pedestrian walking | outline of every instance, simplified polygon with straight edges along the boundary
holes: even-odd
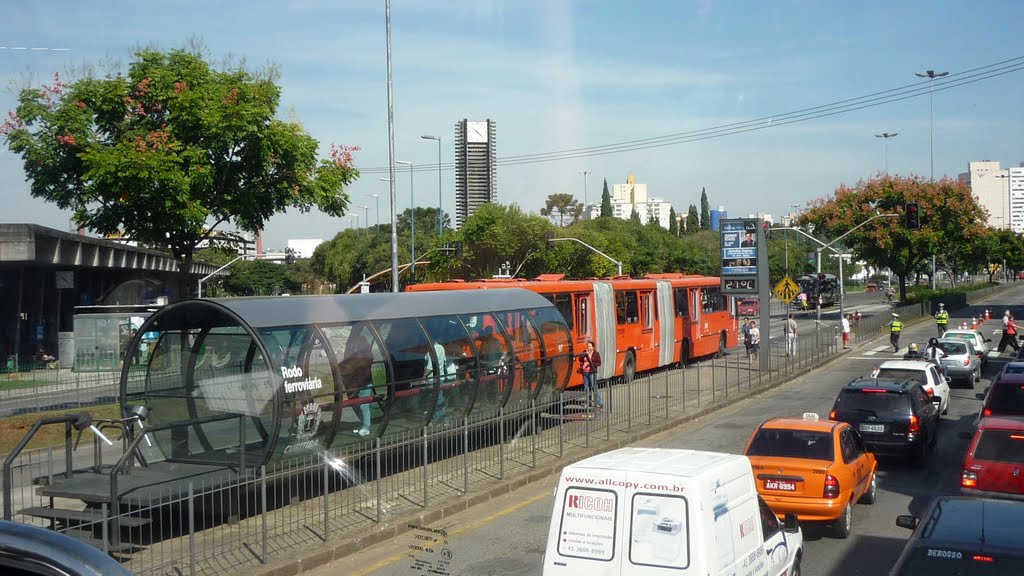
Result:
[[[757,361],[759,357],[760,332],[755,321],[751,321],[750,326],[751,356],[752,360]]]
[[[1003,324],[1003,333],[997,348],[998,352],[1002,353],[1007,346],[1012,347],[1015,353],[1019,350],[1019,344],[1017,338],[1017,330],[1011,314],[1007,310],[1004,315]]]
[[[890,329],[890,341],[894,348],[894,352],[899,352],[899,341],[902,329],[902,324],[897,313],[892,313],[892,320],[887,325]]]
[[[847,313],[841,320],[841,327],[843,346],[844,349],[848,349],[849,345],[851,326],[851,315]]]
[[[808,310],[808,297],[806,292],[801,292],[798,296],[799,305],[802,311],[807,312]]]
[[[786,335],[786,353],[788,357],[796,357],[796,349],[798,333],[798,325],[790,312],[784,325],[784,331]]]
[[[937,329],[939,337],[943,336],[947,329],[948,317],[948,313],[944,307],[944,303],[938,303],[939,310],[934,315]]]
[[[750,325],[751,321],[748,317],[744,317],[743,324],[740,329],[740,335],[743,340],[744,345],[746,354],[749,361],[751,353],[750,330]]]
[[[596,381],[597,371],[601,364],[601,356],[596,350],[593,340],[586,343],[586,350],[579,358],[579,371],[583,375],[585,391],[588,397],[588,403],[595,405],[598,411],[603,410],[603,401],[601,393]]]

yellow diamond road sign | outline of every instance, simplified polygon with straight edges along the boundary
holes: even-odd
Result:
[[[788,276],[786,276],[775,286],[774,291],[775,295],[786,303],[790,303],[800,292],[799,286]]]

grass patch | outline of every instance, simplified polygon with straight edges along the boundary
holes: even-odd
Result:
[[[0,390],[9,390],[31,388],[44,385],[52,385],[57,383],[55,381],[47,380],[23,379],[7,379],[5,380],[0,380]]]
[[[120,406],[116,404],[105,404],[86,408],[61,410],[23,414],[0,419],[0,454],[8,454],[19,443],[35,422],[43,418],[82,412],[88,412],[96,419],[117,419],[121,417]],[[64,442],[64,424],[51,424],[41,427],[25,449],[42,448],[53,446],[62,446]],[[82,438],[82,445],[92,441],[91,432],[85,431]],[[103,431],[112,441],[121,437],[111,431]],[[72,428],[72,433],[77,437],[77,432]]]

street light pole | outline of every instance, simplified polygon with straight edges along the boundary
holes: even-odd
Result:
[[[357,206],[359,205],[353,207],[357,208],[361,208],[364,209],[364,224],[366,224],[367,234],[368,236],[368,228],[369,224],[368,217],[368,206]]]
[[[375,210],[376,214],[376,218],[375,241],[377,236],[379,236],[379,222],[380,218],[379,209],[379,194],[374,193],[369,195],[374,197],[376,202],[376,206]]]
[[[393,108],[392,65],[391,50],[391,33],[390,0],[385,0],[386,28],[387,109],[389,173],[391,208],[390,212],[391,220],[391,270],[392,292],[399,293],[398,255],[396,202],[395,159]]]
[[[422,135],[422,139],[437,141],[438,149],[438,162],[437,166],[438,174],[438,196],[439,200],[438,207],[438,232],[439,240],[443,233],[443,227],[442,223],[443,219],[442,202],[442,187],[441,164],[441,139],[439,136],[427,135]]]
[[[578,174],[582,174],[584,178],[583,200],[584,212],[585,216],[587,209],[587,175],[591,172],[587,170],[583,170],[578,172]]]
[[[885,142],[885,173],[888,177],[888,139],[892,138],[898,135],[898,133],[892,133],[883,132],[883,133],[874,135],[877,138],[883,138]]]
[[[934,79],[943,77],[948,75],[948,72],[937,72],[933,70],[928,70],[924,72],[915,72],[915,75],[922,78],[926,77],[930,79],[930,180],[934,180],[934,125],[933,121],[934,101]]]
[[[415,206],[413,184],[414,180],[413,175],[413,163],[406,161],[396,160],[396,164],[409,165],[410,183],[410,214],[411,236],[411,278],[415,282],[415,267],[416,257],[415,234]]]
[[[1007,218],[1008,192],[1008,184],[1005,183],[1009,177],[1009,173],[1005,174],[996,174],[995,177],[1004,180],[1004,185],[1003,202],[1003,226],[1007,228],[1011,228],[1009,219]]]

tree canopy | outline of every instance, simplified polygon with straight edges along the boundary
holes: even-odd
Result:
[[[611,197],[608,186],[607,179],[604,179],[603,184],[601,208],[600,217],[604,218],[609,217],[613,217],[614,213],[613,207],[611,201]]]
[[[545,207],[539,209],[542,216],[548,217],[560,227],[565,226],[568,217],[568,224],[576,223],[581,217],[584,209],[583,204],[568,193],[556,193],[548,196],[545,203]]]
[[[343,188],[358,178],[350,147],[332,147],[330,158],[318,159],[318,143],[296,122],[276,118],[281,95],[273,68],[252,73],[240,67],[212,68],[197,51],[180,49],[164,52],[146,49],[137,50],[126,74],[64,82],[56,75],[52,84],[21,90],[17,108],[0,129],[9,148],[22,157],[33,196],[72,211],[75,224],[100,234],[119,233],[145,246],[168,249],[178,261],[183,285],[198,245],[222,224],[253,233],[262,228],[271,216],[292,207],[306,211],[316,206],[329,215],[342,216],[349,203]]]

